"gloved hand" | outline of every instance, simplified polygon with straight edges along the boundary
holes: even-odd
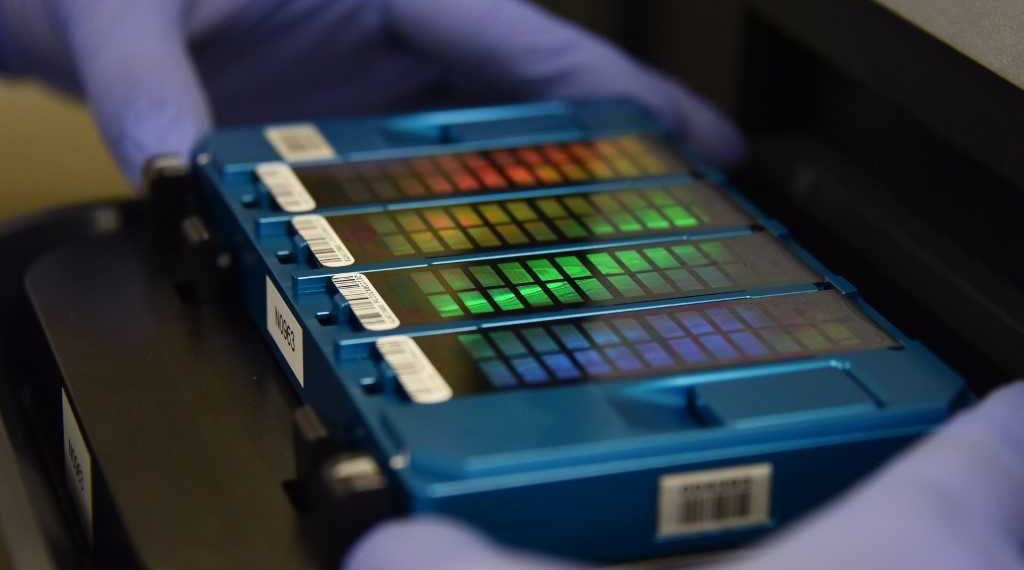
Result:
[[[742,137],[726,117],[693,92],[633,60],[608,43],[526,2],[507,0],[0,0],[0,73],[34,76],[86,98],[125,175],[137,183],[144,160],[160,153],[186,155],[214,120],[221,125],[397,111],[432,106],[518,99],[626,95],[646,105],[710,159],[724,165],[738,160],[744,152]]]
[[[961,414],[942,429],[916,445],[834,503],[776,537],[732,559],[711,566],[719,570],[790,570],[800,568],[845,570],[914,569],[943,570],[984,569],[1024,569],[1024,381],[998,390],[979,405]],[[380,525],[352,549],[344,566],[346,570],[406,570],[440,567],[449,570],[562,570],[582,567],[544,559],[503,547],[456,523],[440,519],[413,519]]]

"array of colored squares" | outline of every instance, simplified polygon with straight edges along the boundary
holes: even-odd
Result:
[[[895,341],[834,290],[819,292],[639,311],[601,317],[560,320],[545,324],[515,325],[484,332],[458,333],[416,338],[419,345],[456,392],[471,392],[497,388],[549,385],[565,382],[635,378],[707,368],[792,359],[842,351],[873,349],[895,346]]]
[[[650,235],[749,225],[752,221],[721,192],[702,181],[689,184],[662,186],[633,190],[598,192],[459,205],[430,207],[365,214],[339,215],[326,218],[358,262],[375,262],[406,257],[426,257],[559,243],[619,239],[641,234]]]
[[[684,173],[688,170],[674,151],[659,137],[629,135],[615,138],[404,158],[366,161],[296,168],[297,176],[320,207],[330,207],[424,199],[480,192],[494,192],[600,182]]]
[[[374,272],[366,275],[405,325],[429,324],[449,319],[488,316],[527,311],[547,311],[563,307],[613,304],[693,296],[758,287],[807,284],[820,280],[768,234],[756,233],[725,239],[673,242],[661,244],[457,263],[421,268]]]

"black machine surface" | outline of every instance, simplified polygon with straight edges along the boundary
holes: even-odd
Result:
[[[92,445],[106,467],[94,505],[97,524],[110,525],[117,540],[95,546],[97,567],[196,568],[315,568],[327,565],[304,530],[301,491],[283,484],[296,476],[291,413],[297,404],[255,330],[221,289],[231,270],[201,239],[183,247],[180,227],[188,193],[166,188],[177,200],[84,207],[17,222],[0,230],[0,251],[7,262],[0,289],[5,318],[0,333],[0,405],[4,422],[0,441],[0,568],[89,567],[88,538],[78,529],[59,454],[59,380],[74,389],[82,421],[91,425]],[[937,38],[919,29],[911,1],[898,16],[893,7],[853,0],[833,2],[740,2],[743,46],[735,96],[742,121],[751,136],[753,163],[741,174],[761,206],[792,228],[830,264],[842,265],[868,299],[961,371],[980,393],[1024,371],[1019,347],[1024,339],[1024,275],[1012,255],[1022,241],[1014,218],[1024,202],[1024,136],[1024,94],[1019,75],[988,69],[985,53],[963,47],[951,31]],[[663,6],[631,10],[628,25],[677,10]],[[655,32],[638,51],[665,52],[667,47]],[[849,241],[850,235],[872,235],[869,241]]]

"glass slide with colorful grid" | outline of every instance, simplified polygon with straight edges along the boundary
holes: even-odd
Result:
[[[773,289],[804,290],[823,279],[786,250],[778,239],[763,231],[729,238],[667,242],[648,245],[543,254],[434,265],[426,267],[334,275],[333,281],[345,306],[338,311],[354,316],[360,330],[379,332],[411,327],[449,328],[460,321],[485,319],[492,321],[526,318],[545,318],[552,313],[721,294],[753,294]]]
[[[417,367],[431,366],[440,372],[443,392],[456,396],[497,390],[564,385],[576,382],[642,379],[731,366],[782,361],[851,351],[893,348],[898,343],[835,291],[826,291],[751,299],[735,300],[483,329],[479,331],[424,336],[406,340],[419,346],[409,354],[422,354],[424,359]],[[400,382],[407,368],[395,371]],[[394,343],[394,336],[377,343]],[[427,396],[421,389],[417,397]]]
[[[293,230],[310,252],[313,266],[333,268],[357,264],[379,264],[462,255],[482,254],[528,248],[539,248],[664,236],[700,235],[716,231],[748,229],[754,221],[725,193],[703,181],[667,185],[646,186],[628,190],[593,192],[393,210],[381,212],[323,216],[316,214],[299,215],[290,220]]]
[[[539,189],[588,184],[630,181],[646,178],[684,175],[689,171],[680,157],[673,155],[663,140],[655,137],[620,136],[591,140],[510,147],[473,151],[349,162],[292,168],[283,162],[264,163],[255,168],[260,185],[270,193],[277,205],[286,211],[293,212],[354,206],[386,204],[435,198]],[[288,207],[288,201],[297,193],[308,199],[306,207]],[[281,190],[287,186],[283,201]]]
[[[379,469],[406,510],[460,518],[509,544],[570,558],[610,563],[736,546],[773,532],[839,493],[973,399],[962,378],[936,355],[879,315],[848,282],[821,264],[777,222],[760,211],[719,173],[694,156],[642,107],[621,99],[539,103],[216,130],[199,147],[194,168],[207,193],[211,233],[230,253],[241,282],[240,297],[298,394],[337,439],[362,451],[360,469]],[[329,527],[313,534],[336,536]]]
[[[523,106],[495,107],[483,121],[479,112],[463,109],[400,117],[357,119],[315,123],[298,123],[216,130],[209,135],[197,152],[197,164],[203,168],[203,180],[214,185],[238,215],[251,220],[274,215],[321,212],[377,210],[392,205],[439,201],[457,202],[564,192],[570,189],[610,187],[654,181],[681,182],[703,175],[676,149],[669,134],[644,111],[595,101],[539,105],[547,110],[524,115]]]
[[[370,203],[387,203],[431,197],[522,189],[530,189],[673,175],[687,172],[685,164],[671,153],[663,141],[650,137],[622,136],[575,142],[511,147],[474,151],[304,167],[296,170],[296,176],[319,207],[349,206]]]

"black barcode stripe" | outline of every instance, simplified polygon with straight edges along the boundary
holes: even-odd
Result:
[[[304,218],[306,219],[294,219],[293,224],[296,230],[306,242],[316,259],[323,265],[351,263],[351,259],[346,258],[335,246],[323,226],[326,222],[321,219]]]
[[[284,210],[290,207],[296,207],[301,205],[303,201],[303,195],[292,184],[277,184],[270,187],[275,199]]]
[[[404,336],[378,338],[376,345],[381,355],[393,371],[406,392],[412,400],[421,403],[439,403],[452,397],[451,388],[412,338]]]
[[[393,314],[382,299],[372,291],[366,278],[360,274],[341,274],[334,277],[335,284],[346,300],[359,321],[366,328],[371,330],[377,327],[384,327],[393,328],[398,325]]]
[[[752,495],[754,483],[751,477],[716,481],[710,481],[684,486],[679,489],[682,499],[678,513],[678,522],[687,526],[697,525],[712,522],[717,523],[746,518],[751,515]]]
[[[301,124],[283,125],[268,127],[264,130],[264,135],[280,156],[287,161],[321,160],[334,158],[337,154],[315,124],[309,123]]]
[[[422,359],[414,351],[410,350],[407,343],[399,341],[378,343],[378,348],[394,372],[405,381],[414,384],[413,388],[424,386],[428,382],[422,377],[429,371]]]
[[[383,356],[395,358],[395,360],[389,359],[389,363],[396,372],[401,373],[415,373],[423,370],[422,363],[413,352],[409,350],[406,344],[402,342],[391,341],[378,343]]]
[[[323,146],[323,140],[316,132],[286,131],[278,133],[278,140],[282,146],[289,152],[302,153],[300,152],[319,151]]]
[[[277,203],[284,210],[290,212],[300,212],[312,210],[316,205],[312,197],[292,170],[285,163],[263,163],[257,166],[256,173],[262,183],[267,187]]]
[[[659,496],[658,535],[670,537],[768,523],[771,519],[772,466],[769,462],[666,474],[659,479]]]

